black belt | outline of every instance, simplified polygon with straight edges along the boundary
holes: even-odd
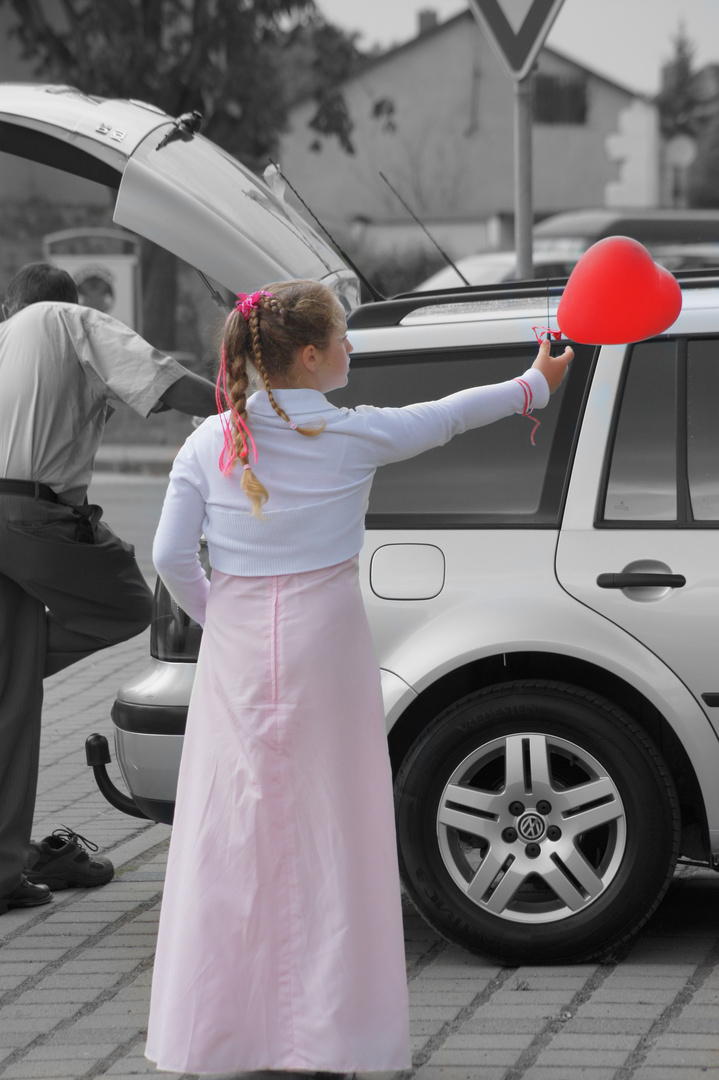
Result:
[[[30,481],[6,479],[0,479],[0,492],[5,492],[10,494],[25,495],[38,499],[59,503],[59,498],[53,489],[46,484],[34,481]]]

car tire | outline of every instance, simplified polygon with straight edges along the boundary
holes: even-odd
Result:
[[[679,805],[670,772],[650,737],[624,710],[599,695],[565,683],[530,680],[498,684],[465,697],[441,713],[417,738],[399,769],[395,786],[401,876],[415,906],[438,933],[471,950],[512,964],[566,962],[608,958],[637,933],[657,907],[671,880],[679,849]]]

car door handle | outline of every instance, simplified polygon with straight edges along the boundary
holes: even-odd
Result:
[[[628,572],[624,573],[605,573],[598,575],[597,584],[600,588],[609,589],[642,588],[649,587],[682,588],[686,583],[686,579],[683,575],[677,574],[642,572]]]

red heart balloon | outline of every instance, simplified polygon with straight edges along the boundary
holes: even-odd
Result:
[[[596,242],[581,257],[570,274],[557,310],[557,322],[565,337],[576,342],[592,344],[614,344],[634,342],[659,334],[673,324],[681,309],[682,295],[677,280],[666,270],[654,262],[649,253],[638,241],[622,236],[611,236]]]

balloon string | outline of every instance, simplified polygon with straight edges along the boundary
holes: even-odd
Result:
[[[535,447],[535,435],[540,423],[532,414],[531,403],[532,397],[531,390],[526,382],[521,379],[516,379],[524,391],[525,397],[525,405],[522,414],[532,421],[534,425],[530,438],[531,444]],[[561,330],[554,330],[547,326],[532,326],[532,329],[535,334],[537,341],[541,344],[544,337],[551,341],[552,339],[559,340],[561,337]],[[548,318],[549,323],[549,295],[547,290]]]
[[[554,330],[547,326],[532,326],[532,329],[538,342],[541,344],[544,336],[546,335],[551,339],[560,340],[562,335],[560,330]]]
[[[535,418],[532,414],[532,410],[531,405],[533,396],[530,385],[522,378],[518,378],[514,380],[519,384],[523,391],[524,395],[524,407],[521,415],[527,417],[534,425],[530,438],[531,445],[535,447],[535,434],[537,429],[540,425],[540,421]]]

